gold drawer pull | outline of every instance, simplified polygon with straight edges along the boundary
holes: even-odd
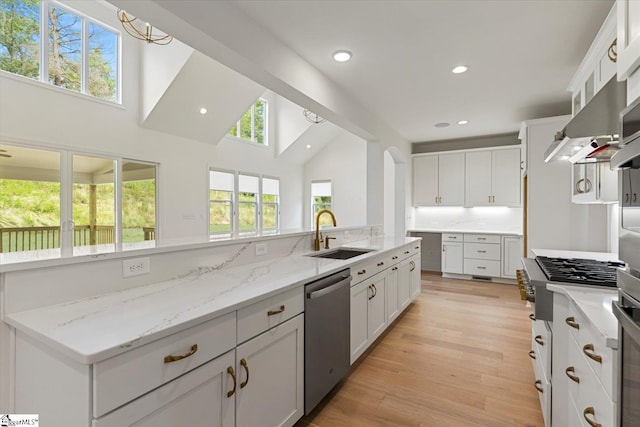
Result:
[[[540,380],[536,380],[534,384],[534,386],[538,392],[543,393],[544,391],[543,387],[542,386],[542,381]]]
[[[486,240],[488,239],[484,237],[478,237],[477,240],[487,241]]]
[[[366,274],[366,269],[362,269],[362,270],[357,272],[358,275]]]
[[[393,266],[392,271],[394,271],[398,270],[398,267],[394,267]]]
[[[481,253],[486,253],[486,250],[479,250],[476,252]]]
[[[244,388],[248,383],[249,379],[249,371],[247,362],[243,357],[240,362],[241,366],[245,369],[246,373],[246,380],[240,383],[240,388]]]
[[[576,383],[580,384],[580,378],[574,375],[575,373],[575,368],[572,366],[568,366],[570,367],[566,368],[565,372],[568,378],[569,378]]]
[[[384,265],[384,262],[381,262],[377,263],[377,266],[379,267]]]
[[[534,350],[530,350],[528,354],[530,358],[535,360],[536,359],[535,352]]]
[[[419,248],[420,250],[420,246],[415,246],[414,249],[418,250]]]
[[[477,266],[477,269],[483,269],[483,270],[487,268],[484,266]]]
[[[164,363],[166,364],[174,362],[191,356],[197,352],[198,348],[197,344],[193,344],[189,352],[185,354],[176,356],[172,355],[165,356],[164,359]]]
[[[394,260],[398,259],[398,256],[394,256],[393,255],[392,260]]]
[[[529,315],[529,319],[533,321],[537,320],[536,319],[534,313],[530,313]]]
[[[581,328],[579,324],[575,322],[575,318],[572,315],[571,317],[567,317],[565,320],[566,324],[573,328],[577,329]]]
[[[233,367],[229,366],[227,369],[227,373],[232,376],[233,382],[233,388],[232,390],[227,392],[227,397],[232,397],[236,390],[236,376]]]
[[[372,285],[369,285],[368,288],[371,292],[371,294],[368,298],[368,300],[374,299],[375,295]]]
[[[595,416],[595,409],[592,407],[588,407],[584,409],[583,414],[584,419],[585,419],[590,426],[595,427],[602,427],[602,424],[599,423],[588,418],[587,415]]]
[[[583,353],[593,360],[599,363],[602,363],[602,358],[601,356],[591,352],[595,351],[594,350],[594,345],[592,344],[588,344],[583,347]]]
[[[279,314],[285,311],[285,305],[281,305],[279,309],[277,310],[269,310],[267,313],[268,316],[271,316]]]
[[[542,336],[540,335],[536,335],[534,339],[536,343],[538,343],[540,345],[544,345],[544,343],[542,339]]]

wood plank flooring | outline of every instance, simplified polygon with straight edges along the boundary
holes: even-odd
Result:
[[[422,273],[422,294],[351,369],[349,374],[311,414],[297,422],[296,427],[381,426],[492,426],[544,427],[531,362],[527,354],[531,347],[531,322],[527,317],[531,311],[519,298],[518,286],[441,278],[439,273]]]

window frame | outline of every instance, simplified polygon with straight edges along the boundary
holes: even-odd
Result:
[[[253,234],[261,230],[261,207],[262,187],[261,176],[257,174],[253,174],[241,172],[236,172],[236,186],[235,186],[237,206],[237,231],[239,235],[246,234]],[[240,201],[240,193],[245,193],[245,191],[241,191],[239,182],[240,180],[240,176],[244,176],[257,179],[257,191],[255,194],[255,201],[252,202]],[[255,227],[251,229],[240,229],[240,207],[243,205],[254,205],[254,219]]]
[[[240,118],[236,123],[234,127],[232,127],[226,135],[237,138],[242,141],[247,142],[254,143],[260,146],[269,147],[268,129],[269,107],[269,102],[261,95]],[[263,133],[263,138],[264,142],[257,141],[255,135],[255,116],[256,104],[261,101],[264,103]],[[241,136],[241,121],[243,116],[249,112],[251,113],[251,139],[246,139]],[[228,133],[235,128],[235,134]]]
[[[261,218],[260,217],[261,225],[261,231],[268,231],[266,232],[278,231],[280,227],[280,178],[271,176],[263,175],[260,180]],[[276,202],[265,202],[264,199],[265,194],[263,190],[264,186],[264,179],[277,180],[278,182],[278,194],[273,196],[276,196]],[[270,206],[274,206],[275,210],[275,227],[271,227],[267,228],[264,227],[264,205]]]
[[[237,182],[236,172],[231,170],[221,169],[209,167],[207,177],[208,177],[207,196],[209,203],[207,213],[208,211],[207,228],[207,235],[212,236],[223,236],[227,235],[232,236],[236,234],[237,225],[236,224],[236,209],[235,205]],[[233,183],[233,187],[231,191],[231,199],[223,201],[211,200],[211,172],[215,172],[224,173],[232,175]],[[220,204],[225,203],[229,202],[231,219],[230,217],[230,231],[223,231],[211,232],[211,203]]]
[[[333,210],[333,184],[331,179],[323,179],[319,180],[312,180],[310,184],[311,213],[311,225],[315,225],[316,216],[315,214],[316,210],[316,206],[322,205],[324,210],[325,209]],[[321,204],[315,203],[313,192],[313,184],[325,184],[327,183],[331,185],[331,195],[328,197],[331,197],[331,202],[327,208],[325,204]]]
[[[160,163],[148,160],[141,160],[98,152],[60,148],[42,144],[21,143],[5,140],[1,144],[9,147],[13,146],[27,149],[45,151],[58,154],[59,158],[60,210],[60,257],[65,258],[108,253],[125,252],[140,249],[132,246],[143,242],[124,243],[122,238],[123,232],[123,205],[122,201],[123,185],[123,165],[126,161],[155,166],[155,172],[154,176],[155,184],[154,200],[155,206],[155,233],[154,244],[160,237],[160,212],[159,208],[160,170]],[[74,173],[73,156],[91,157],[114,161],[114,243],[110,244],[111,250],[99,250],[107,248],[98,245],[88,245],[74,246],[74,212],[73,199]]]
[[[0,72],[6,75],[31,82],[36,82],[58,90],[63,90],[68,93],[85,97],[112,105],[122,105],[122,32],[116,28],[109,25],[56,0],[40,0],[39,44],[38,67],[39,74],[37,78],[33,78],[1,69]],[[81,57],[80,90],[76,91],[62,86],[58,86],[49,82],[49,27],[48,12],[50,7],[56,7],[79,18],[81,22],[81,40],[82,52]],[[92,95],[89,91],[89,23],[95,25],[112,33],[116,36],[115,53],[116,62],[114,71],[116,83],[115,92],[115,99],[108,99]]]

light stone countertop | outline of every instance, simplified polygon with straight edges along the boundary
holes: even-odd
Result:
[[[581,312],[589,321],[602,338],[606,346],[614,349],[618,349],[618,324],[617,320],[612,312],[612,302],[618,300],[618,294],[617,290],[612,290],[581,287],[573,285],[566,285],[547,284],[548,290],[566,295],[572,300]]]
[[[521,236],[523,235],[522,231],[518,230],[508,230],[486,229],[476,229],[454,228],[423,228],[411,229],[407,232],[426,233],[457,233],[480,234],[494,234],[514,236]]]
[[[224,269],[201,267],[195,270],[186,272],[178,278],[154,284],[7,315],[4,320],[19,331],[35,338],[84,365],[97,362],[236,310],[257,301],[338,271],[365,260],[377,257],[386,251],[392,250],[420,239],[412,237],[392,236],[374,238],[346,244],[342,247],[370,249],[374,251],[346,260],[339,260],[309,257],[312,252],[301,255],[285,254],[272,260]]]

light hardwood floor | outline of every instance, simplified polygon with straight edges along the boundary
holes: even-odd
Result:
[[[312,413],[298,422],[295,427],[310,426],[326,427],[349,426],[544,426],[530,359],[527,354],[531,347],[531,321],[527,318],[531,311],[519,297],[518,286],[441,278],[439,273],[422,273],[422,294],[352,368],[349,374]]]

